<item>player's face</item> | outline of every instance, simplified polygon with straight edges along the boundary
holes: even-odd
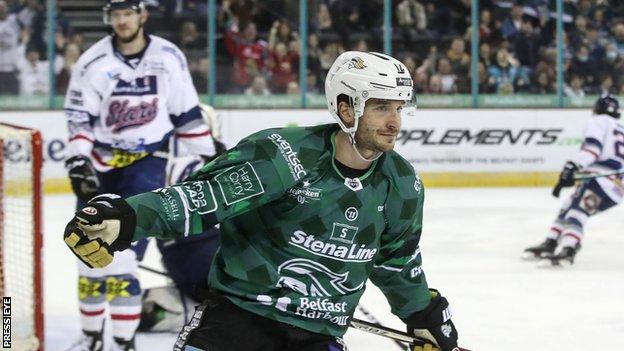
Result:
[[[137,37],[142,26],[142,17],[140,13],[132,9],[128,8],[129,9],[122,9],[112,10],[110,14],[110,19],[113,30],[117,38],[122,42],[127,43],[133,41]]]
[[[401,127],[401,110],[406,102],[394,100],[370,99],[366,103],[363,115],[360,119],[358,128],[355,135],[356,143],[365,153],[372,155],[378,152],[384,152],[391,151],[394,147],[396,139]]]

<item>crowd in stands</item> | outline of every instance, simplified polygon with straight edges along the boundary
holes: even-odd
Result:
[[[47,57],[48,35],[47,13],[44,4],[41,0],[0,0],[0,95],[46,95],[50,91],[49,68],[49,61]],[[61,8],[57,8],[54,41],[57,54],[55,58],[54,71],[58,76],[57,90],[61,90],[66,86],[71,66],[77,59],[83,49],[82,35],[73,32],[68,19],[64,15]]]
[[[218,29],[220,36],[218,58],[218,91],[222,93],[238,93],[262,95],[298,92],[300,51],[298,1],[272,0],[223,0],[218,2]],[[482,94],[556,94],[556,0],[480,0],[479,7],[478,87]],[[471,92],[471,34],[471,0],[393,0],[392,33],[393,54],[401,59],[412,72],[416,91],[422,94],[465,94]],[[576,97],[607,92],[624,94],[624,1],[606,0],[564,0],[564,91],[567,96]],[[307,75],[307,91],[314,93],[323,92],[324,78],[333,60],[345,50],[364,50],[383,51],[383,0],[312,0],[308,2]],[[204,1],[193,6],[206,6]]]
[[[334,59],[345,50],[383,51],[383,0],[308,0],[308,34],[306,43],[302,43],[299,34],[299,2],[284,0],[218,0],[217,5],[217,92],[265,96],[273,94],[299,94],[299,65],[302,45],[307,45],[307,92],[322,93],[325,75]],[[556,94],[557,60],[555,0],[479,0],[478,89],[482,94]],[[405,63],[414,78],[416,92],[420,94],[466,94],[471,92],[471,0],[392,0],[392,53]],[[564,0],[563,16],[564,38],[564,93],[571,97],[608,92],[624,95],[624,0]],[[45,11],[41,0],[0,0],[0,94],[15,93],[31,94],[48,92],[45,27]],[[207,0],[147,0],[150,11],[161,14],[170,33],[170,37],[186,54],[193,79],[200,94],[207,92],[209,69],[206,26]],[[81,36],[75,33],[59,7],[57,18],[56,47],[59,53],[56,61],[57,91],[63,94],[73,63],[85,48]]]

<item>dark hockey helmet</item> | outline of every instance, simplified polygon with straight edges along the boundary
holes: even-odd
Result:
[[[145,8],[144,2],[141,0],[107,0],[103,8],[103,18],[105,24],[110,24],[110,14],[111,10],[120,9],[124,9],[129,8],[134,10],[140,13],[140,12],[144,10]]]
[[[619,106],[619,102],[614,96],[606,94],[608,95],[602,95],[596,102],[593,110],[594,114],[605,114],[610,116],[614,118],[620,118]]]

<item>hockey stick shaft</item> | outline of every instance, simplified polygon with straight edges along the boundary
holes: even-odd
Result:
[[[357,308],[370,322],[377,325],[381,325],[381,322],[369,311],[364,307],[358,304]],[[394,343],[403,350],[405,349],[405,344],[399,340],[393,339]]]
[[[419,344],[423,345],[425,343],[415,337],[401,331],[382,326],[378,324],[367,322],[353,317],[350,321],[350,327],[359,330],[388,338],[402,342],[409,343]]]
[[[603,173],[596,173],[592,174],[584,173],[578,173],[574,175],[574,180],[588,180],[598,178],[611,176],[624,175],[624,170],[615,171]],[[551,193],[554,197],[558,197],[563,187],[559,181]]]
[[[617,170],[619,171],[614,171],[610,172],[593,174],[582,174],[584,173],[576,174],[574,177],[575,180],[584,180],[597,178],[604,177],[619,175],[624,175],[624,170]]]
[[[168,277],[168,274],[160,270],[155,269],[144,265],[142,264],[138,264],[138,266],[139,268],[144,270],[161,276]]]
[[[416,346],[423,346],[427,343],[420,339],[405,332],[368,322],[358,319],[354,318],[350,320],[350,327],[359,330],[377,335],[412,344]],[[470,351],[469,349],[459,348],[459,351]]]

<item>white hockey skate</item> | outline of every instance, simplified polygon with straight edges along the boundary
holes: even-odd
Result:
[[[69,348],[65,351],[103,351],[103,346],[104,346],[101,332],[95,332],[83,331],[79,339]]]

